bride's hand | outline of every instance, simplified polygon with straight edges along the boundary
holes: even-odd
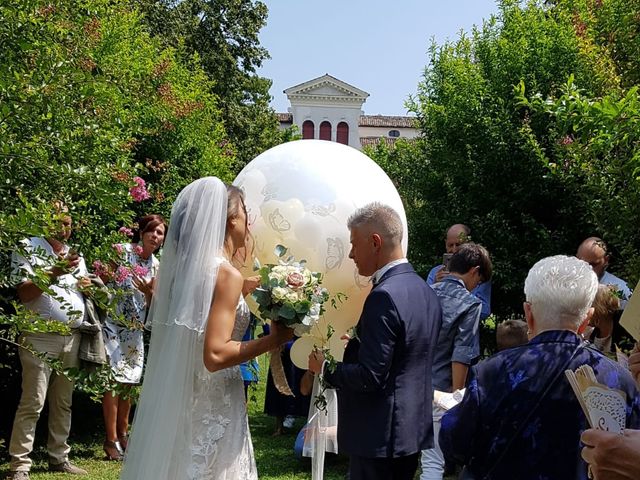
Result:
[[[260,276],[252,276],[244,279],[243,284],[242,293],[245,297],[253,292],[257,288],[260,286],[261,280]]]
[[[284,343],[290,340],[294,337],[294,330],[277,321],[271,321],[271,335],[274,335],[277,339],[279,344]]]

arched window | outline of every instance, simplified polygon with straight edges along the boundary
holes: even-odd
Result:
[[[397,130],[391,130],[388,132],[388,136],[393,138],[397,138],[400,137],[400,132]]]
[[[303,122],[302,129],[302,138],[305,139],[313,139],[314,137],[314,123],[310,120],[305,120],[307,121]]]
[[[341,122],[337,125],[336,140],[337,142],[348,146],[349,140],[349,125],[345,122]]]
[[[327,121],[323,121],[320,125],[319,139],[322,140],[326,140],[331,141],[331,123]]]

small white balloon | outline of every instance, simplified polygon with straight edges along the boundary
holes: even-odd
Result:
[[[290,351],[290,357],[293,363],[299,368],[304,370],[308,369],[308,357],[315,347],[321,347],[321,340],[310,335],[306,335],[297,339],[293,344]]]

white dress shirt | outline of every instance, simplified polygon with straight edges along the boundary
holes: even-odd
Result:
[[[43,318],[52,320],[69,325],[70,328],[76,328],[82,323],[85,308],[83,295],[77,289],[77,277],[86,276],[88,272],[83,258],[81,257],[78,266],[74,272],[59,276],[56,282],[49,286],[54,293],[54,297],[44,292],[34,299],[24,304],[26,308],[36,313]],[[34,272],[34,267],[46,267],[57,257],[48,241],[43,238],[33,237],[22,242],[29,255],[28,259],[15,252],[12,257],[12,267],[15,284],[26,282]],[[62,253],[66,254],[69,249],[66,245]],[[76,313],[70,314],[69,307]]]
[[[378,283],[384,274],[390,269],[396,266],[404,263],[408,263],[407,258],[402,258],[395,260],[388,263],[376,271],[371,277],[371,281],[374,285]]]

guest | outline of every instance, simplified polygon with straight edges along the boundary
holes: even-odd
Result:
[[[307,370],[300,381],[300,394],[305,395],[311,395],[312,402],[310,406],[306,424],[299,432],[296,438],[294,446],[294,455],[298,458],[311,457],[311,474],[312,478],[322,479],[324,474],[324,466],[326,453],[338,454],[337,434],[338,408],[336,390],[331,388],[323,388],[310,370]],[[325,403],[323,410],[318,409],[314,404],[321,392]]]
[[[123,297],[116,306],[116,316],[106,318],[103,327],[105,347],[114,379],[124,386],[129,387],[140,383],[144,362],[143,326],[146,318],[146,310],[151,301],[154,285],[159,263],[154,254],[162,246],[166,231],[165,219],[158,215],[147,215],[138,220],[138,228],[133,237],[132,242],[115,246],[121,254],[124,265],[119,266],[115,275],[115,287],[123,292]],[[128,431],[131,402],[126,394],[121,395],[108,392],[104,394],[102,403],[106,437],[103,448],[107,458],[111,460],[121,460],[128,443]],[[123,269],[130,268],[130,272]]]
[[[25,332],[19,338],[19,342],[52,359],[59,360],[65,369],[79,366],[80,333],[77,329],[83,320],[85,306],[81,289],[90,285],[84,260],[78,253],[72,252],[67,244],[72,232],[72,220],[66,205],[57,201],[53,206],[53,215],[60,223],[60,229],[46,238],[32,237],[22,242],[22,250],[14,252],[12,259],[12,269],[16,278],[18,299],[26,308],[41,318],[66,325],[72,330],[67,334]],[[32,462],[29,456],[33,449],[36,424],[47,399],[49,404],[48,435],[47,445],[49,470],[82,475],[88,472],[71,463],[68,458],[70,447],[67,442],[71,424],[71,411],[73,382],[64,375],[53,370],[50,365],[24,348],[20,348],[18,353],[22,367],[22,392],[19,405],[16,412],[9,445],[10,463],[10,474],[8,478],[14,480],[28,480]],[[37,270],[44,270],[51,282],[51,294],[42,290],[32,279]],[[64,266],[56,265],[60,260],[64,260]]]
[[[445,239],[445,249],[447,254],[455,254],[461,246],[471,240],[471,231],[469,227],[463,224],[454,224],[447,231]],[[490,280],[481,283],[470,292],[482,301],[482,307],[480,320],[487,318],[491,313],[491,295],[492,285]],[[427,284],[431,286],[439,282],[450,273],[444,264],[433,267],[430,271],[427,278]]]
[[[474,478],[533,480],[542,478],[586,480],[587,468],[580,456],[580,434],[587,426],[586,418],[570,385],[564,377],[564,371],[587,364],[592,367],[599,382],[625,393],[627,404],[626,428],[638,428],[640,424],[640,395],[628,371],[596,350],[585,345],[576,333],[579,327],[589,319],[598,284],[596,275],[587,263],[572,257],[556,256],[543,259],[532,267],[525,282],[524,313],[533,339],[525,345],[505,350],[471,368],[470,376],[463,401],[443,416],[439,442],[446,458],[467,465],[468,474]]]
[[[442,322],[435,350],[432,372],[432,380],[435,391],[450,392],[464,388],[469,366],[477,361],[480,355],[479,334],[479,323],[482,305],[481,301],[470,292],[481,283],[490,280],[492,272],[492,266],[489,254],[485,248],[474,243],[464,243],[451,257],[448,269],[450,273],[432,287],[440,302],[442,313]],[[421,480],[442,480],[445,469],[445,461],[438,444],[438,435],[440,428],[440,421],[445,410],[433,404],[434,448],[422,450],[422,469]]]
[[[309,407],[310,400],[308,396],[301,395],[299,389],[300,383],[305,371],[294,365],[290,357],[290,353],[294,340],[291,340],[283,345],[280,351],[270,353],[273,355],[280,355],[287,382],[294,395],[292,396],[281,393],[276,388],[273,377],[271,368],[269,368],[265,393],[264,412],[268,415],[275,417],[275,426],[273,435],[278,436],[283,434],[285,430],[293,428],[296,417],[303,417],[307,415]]]
[[[603,431],[596,429],[588,429],[581,435],[581,441],[585,446],[582,450],[581,456],[590,466],[594,480],[638,480],[640,476],[640,430],[626,429],[623,435]]]
[[[300,394],[307,397],[311,395],[313,390],[315,375],[310,370],[306,370],[301,379],[299,387]],[[305,439],[305,434],[307,430],[308,424],[305,424],[298,433],[294,445],[294,455],[298,458],[302,458],[303,454]],[[311,416],[312,409],[310,408],[309,416]]]
[[[526,344],[529,340],[527,323],[525,321],[517,319],[509,319],[498,324],[496,331],[496,337],[497,351],[501,351],[510,348]]]
[[[621,301],[621,309],[625,308],[627,302],[631,295],[631,291],[625,281],[606,271],[609,265],[610,257],[606,243],[601,239],[597,237],[589,237],[582,242],[579,247],[576,254],[577,258],[585,261],[590,264],[597,276],[600,284],[615,286],[620,295]]]
[[[258,383],[259,379],[259,364],[255,358],[239,364],[244,384],[245,401],[248,401],[248,388]],[[250,317],[251,319],[249,325],[241,341],[249,341],[254,339],[257,319],[252,313]]]
[[[412,480],[416,472],[420,451],[433,446],[433,428],[431,414],[433,394],[430,372],[442,314],[437,296],[417,275],[405,257],[401,245],[403,229],[398,212],[375,201],[357,210],[347,221],[352,236],[349,256],[354,262],[360,275],[372,277],[373,286],[365,301],[354,337],[350,339],[345,350],[343,362],[338,362],[334,371],[328,371],[321,352],[312,352],[309,357],[309,369],[316,374],[323,373],[325,380],[338,391],[338,443],[340,452],[350,455],[349,480],[378,479]]]
[[[621,301],[617,294],[616,286],[600,284],[593,304],[594,312],[589,323],[590,328],[588,338],[598,350],[615,359],[616,357],[616,349],[627,351],[633,348],[633,340],[619,323],[621,314],[620,307]]]

